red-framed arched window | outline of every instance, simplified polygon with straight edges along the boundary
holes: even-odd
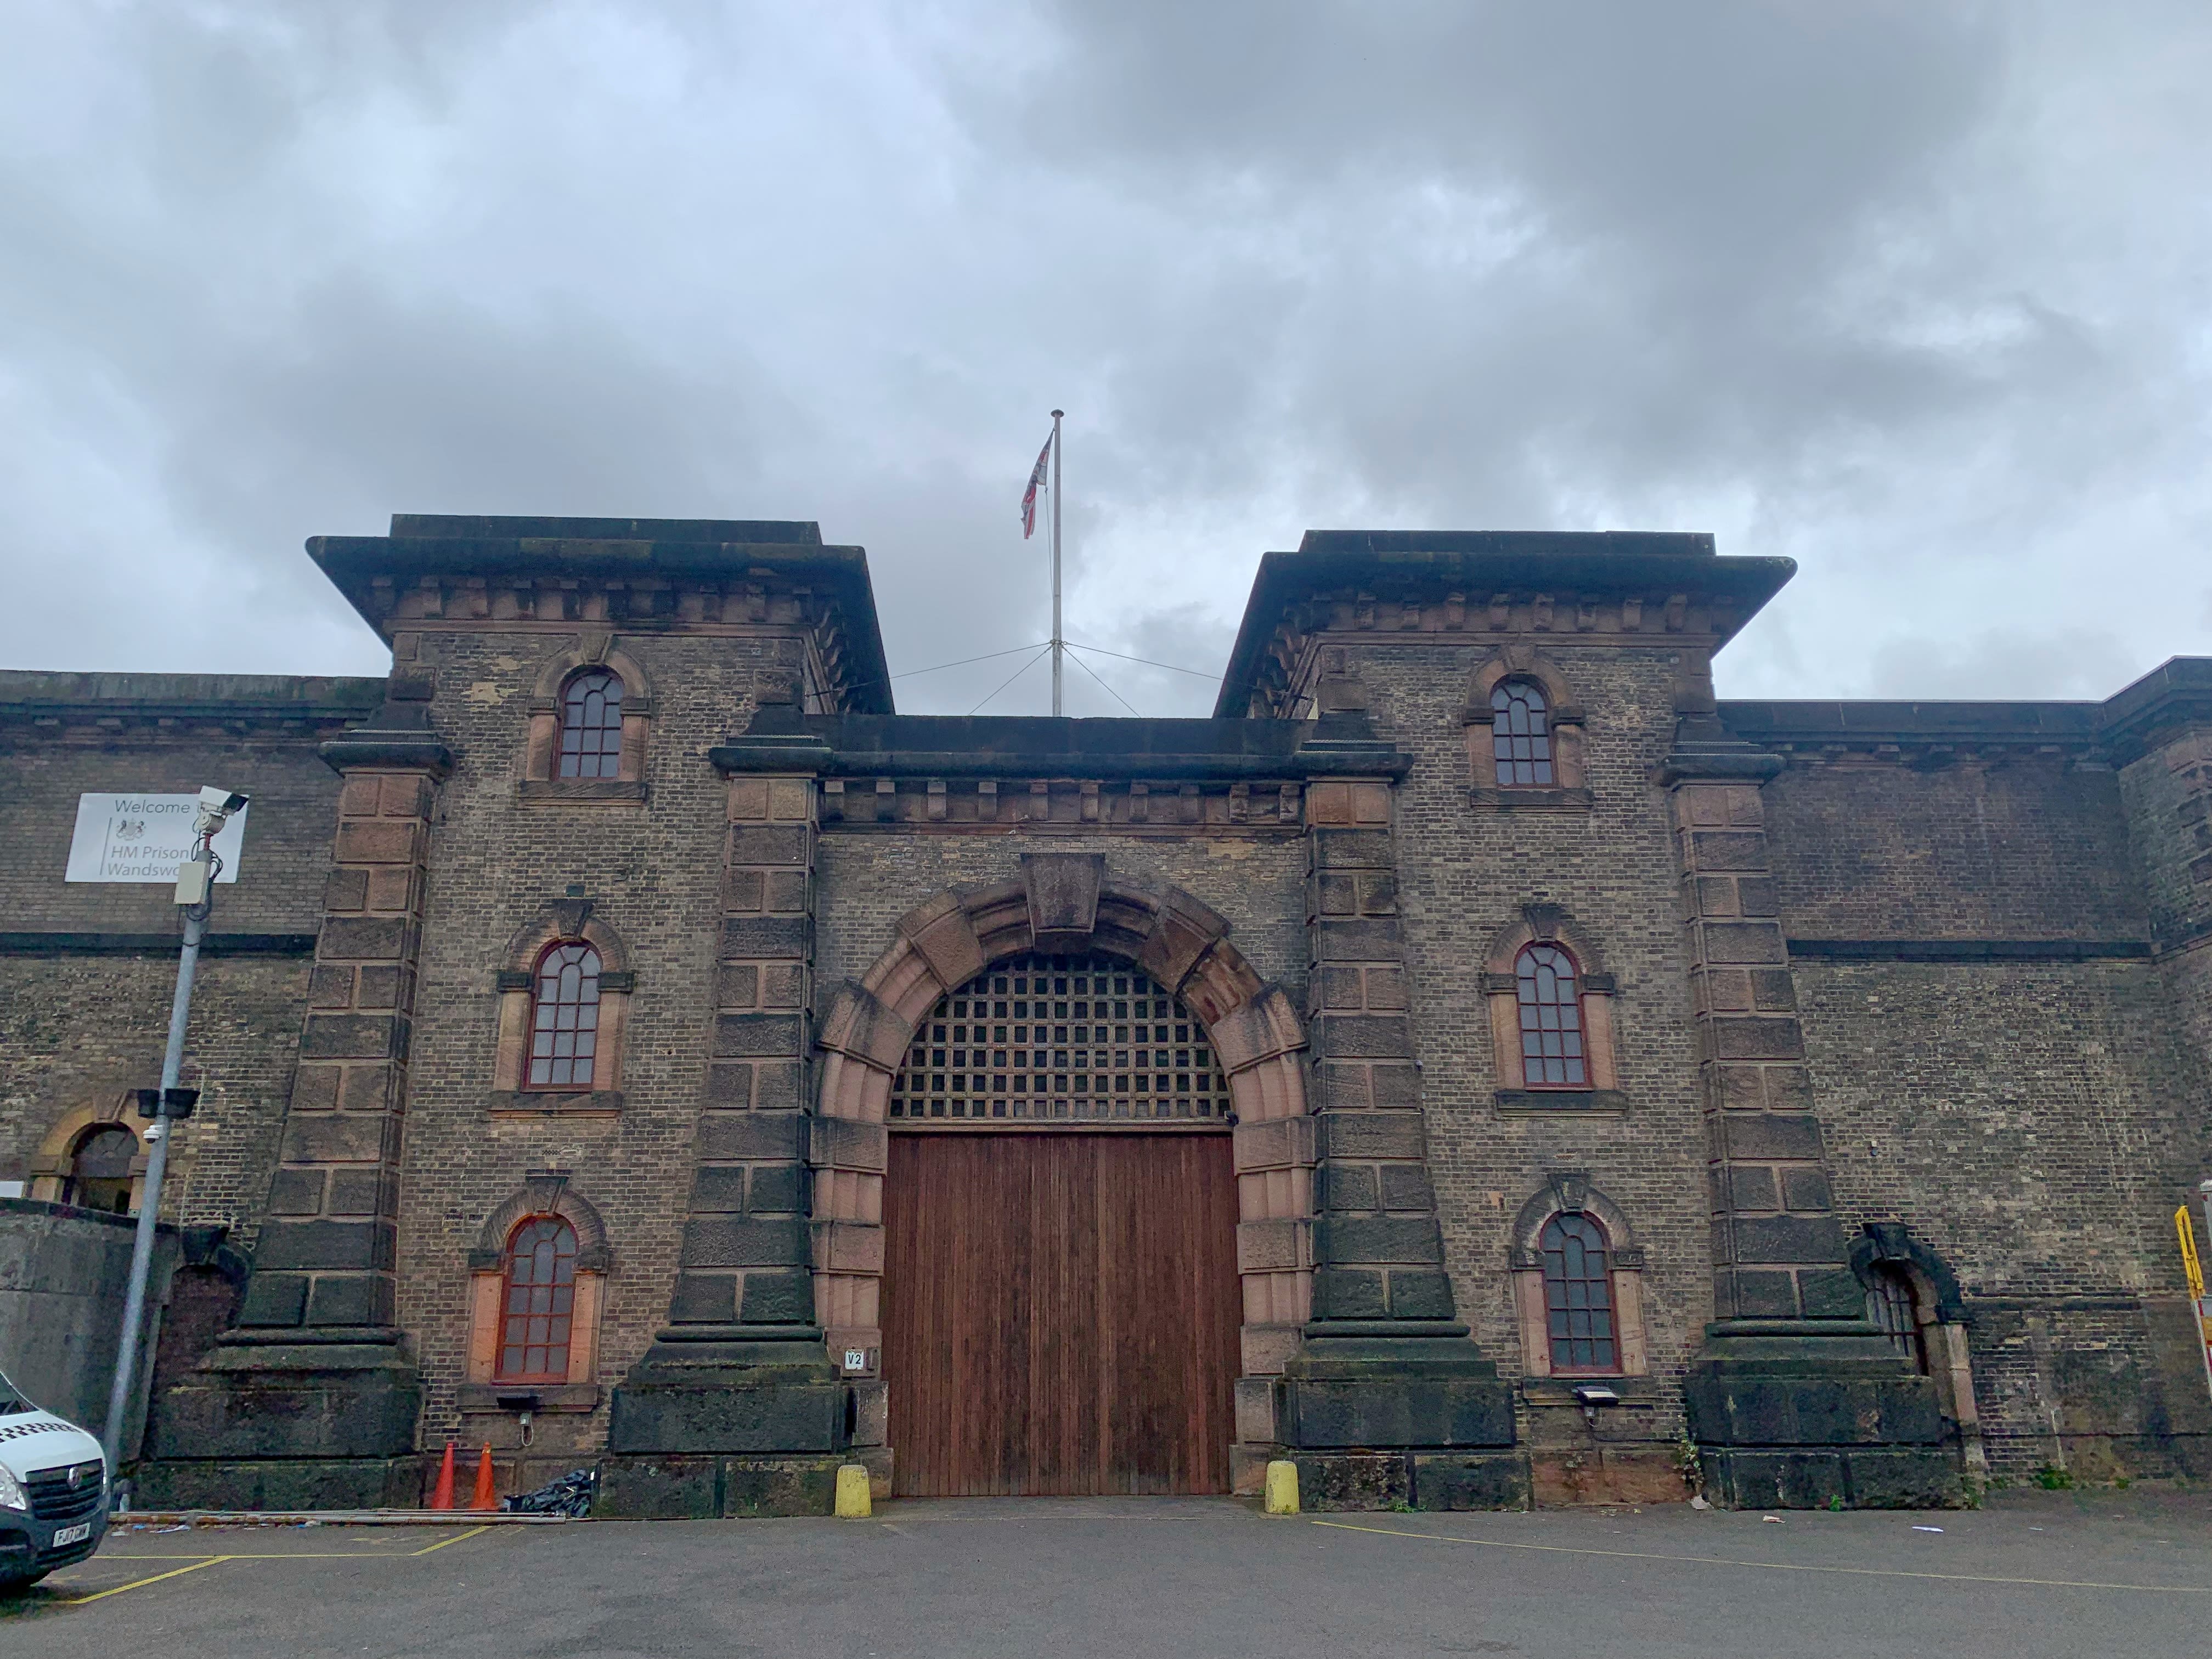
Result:
[[[619,676],[606,669],[589,669],[571,677],[564,687],[560,714],[560,736],[556,774],[560,778],[611,779],[619,777],[622,746],[623,683]]]
[[[597,1054],[602,958],[592,946],[580,940],[563,940],[550,945],[540,956],[534,975],[531,1045],[526,1084],[530,1089],[592,1089]]]
[[[1541,1231],[1540,1243],[1551,1367],[1553,1373],[1612,1374],[1618,1371],[1620,1362],[1607,1241],[1601,1225],[1584,1213],[1555,1214]]]
[[[1542,690],[1531,682],[1515,679],[1499,683],[1492,695],[1493,750],[1497,783],[1501,787],[1542,787],[1553,785],[1555,777],[1547,703]]]
[[[1556,943],[1531,943],[1522,949],[1516,960],[1516,981],[1524,1088],[1581,1089],[1589,1087],[1588,1060],[1578,974],[1573,957]]]
[[[574,1229],[559,1216],[541,1215],[525,1218],[509,1237],[503,1267],[501,1334],[495,1377],[500,1380],[564,1383],[568,1375],[578,1246]]]

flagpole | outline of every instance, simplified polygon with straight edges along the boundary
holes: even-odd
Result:
[[[1060,497],[1061,478],[1060,458],[1062,410],[1053,410],[1053,473],[1051,489],[1052,629],[1051,636],[1052,669],[1052,713],[1056,718],[1063,714],[1063,690],[1062,687],[1064,643],[1062,636]]]

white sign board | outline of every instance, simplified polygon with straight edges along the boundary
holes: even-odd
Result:
[[[179,866],[191,858],[198,808],[197,794],[118,793],[81,794],[65,879],[71,883],[174,883]],[[230,884],[238,878],[246,809],[234,814],[214,839],[214,850],[223,864],[218,879]]]

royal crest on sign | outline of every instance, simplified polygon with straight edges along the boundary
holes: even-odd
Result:
[[[70,883],[174,883],[179,866],[191,860],[198,812],[198,799],[192,793],[86,793],[80,796],[65,878]],[[216,880],[228,884],[238,880],[246,811],[242,808],[230,817],[212,843],[221,866]]]

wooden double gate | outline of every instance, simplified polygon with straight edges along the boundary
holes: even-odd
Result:
[[[915,1496],[1219,1492],[1228,1489],[1241,1310],[1235,1250],[1236,1190],[1230,1138],[1222,1133],[1110,1132],[894,1133],[884,1200],[884,1355],[897,1493]]]

